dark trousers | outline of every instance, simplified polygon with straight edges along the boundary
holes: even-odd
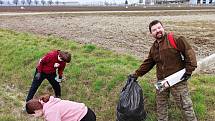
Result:
[[[88,109],[87,114],[80,120],[83,121],[96,121],[96,116],[94,112],[89,108]]]
[[[36,79],[35,76],[37,73],[37,69],[34,75],[33,81],[32,83],[26,99],[26,102],[32,99],[36,92],[39,87],[45,78],[46,79],[47,79],[51,85],[54,90],[55,94],[56,97],[60,97],[61,95],[61,88],[59,82],[58,83],[55,79],[56,75],[56,73],[50,74],[41,73],[41,75],[39,79]]]

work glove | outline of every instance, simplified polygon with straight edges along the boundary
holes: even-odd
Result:
[[[55,63],[54,66],[56,68],[57,68],[61,65],[59,63]]]
[[[139,77],[134,74],[130,74],[129,76],[128,74],[128,79],[131,80],[133,79],[135,82],[137,79]]]
[[[56,76],[55,79],[57,82],[61,83],[63,79],[62,80],[62,76]]]
[[[41,73],[37,72],[36,76],[35,74],[35,79],[38,80],[40,79],[41,75]]]
[[[185,81],[187,81],[191,76],[192,75],[185,72],[183,76],[182,76],[180,80]]]

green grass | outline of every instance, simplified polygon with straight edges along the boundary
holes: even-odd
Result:
[[[72,55],[72,59],[71,63],[67,65],[64,72],[65,80],[62,84],[62,98],[84,103],[96,112],[98,121],[114,121],[115,117],[116,107],[120,91],[125,83],[128,74],[132,73],[136,69],[137,69],[142,62],[131,56],[122,55],[106,50],[102,49],[90,44],[83,45],[75,43],[71,40],[64,40],[64,39],[51,36],[47,37],[34,35],[26,33],[20,33],[8,30],[4,30],[0,29],[0,64],[1,62],[0,71],[0,107],[1,105],[0,114],[0,121],[13,121],[17,120],[22,121],[26,121],[37,120],[26,114],[21,112],[23,104],[29,88],[31,84],[36,65],[39,59],[46,53],[54,49],[59,49],[69,51]],[[215,90],[214,88],[215,84],[215,77],[211,75],[194,75],[190,83],[191,93],[195,110],[200,121],[203,121],[214,116]],[[139,84],[143,87],[145,99],[145,108],[148,113],[147,121],[156,121],[155,94],[155,89],[151,80],[154,80],[155,76],[155,71],[154,69],[139,80]],[[176,121],[182,119],[180,112],[173,103],[168,111],[172,112],[169,119]],[[54,93],[48,81],[44,81],[38,90],[37,95],[38,95],[48,92]]]
[[[17,119],[13,116],[12,118],[11,115],[3,115],[1,116],[0,117],[0,121],[17,121]]]

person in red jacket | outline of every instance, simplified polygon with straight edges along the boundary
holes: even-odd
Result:
[[[64,69],[66,65],[67,62],[68,64],[71,60],[71,54],[67,52],[59,50],[53,50],[45,55],[43,58],[41,58],[37,66],[36,70],[31,87],[27,96],[26,101],[26,102],[32,99],[34,96],[37,90],[45,78],[46,79],[47,79],[51,85],[54,90],[56,98],[61,96],[61,88],[59,83],[61,82]]]

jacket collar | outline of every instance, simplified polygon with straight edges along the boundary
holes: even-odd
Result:
[[[165,31],[165,33],[161,40],[155,40],[154,45],[157,49],[159,47],[159,43],[163,42],[167,37],[167,33]]]

